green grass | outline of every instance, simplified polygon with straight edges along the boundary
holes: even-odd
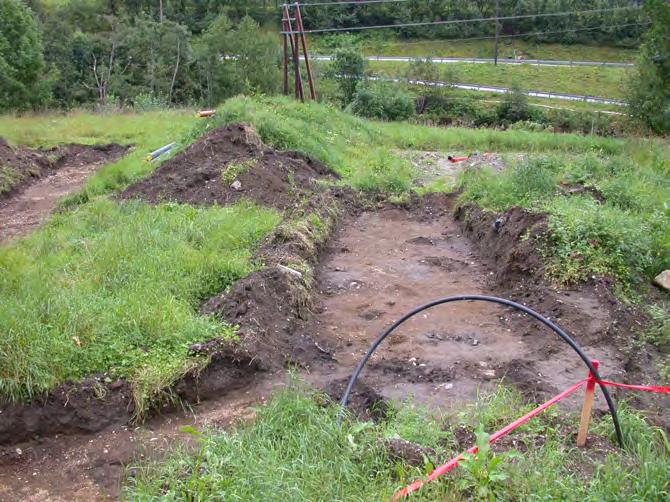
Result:
[[[462,63],[449,64],[449,69],[453,71],[457,82],[464,83],[509,87],[516,82],[524,88],[543,91],[597,96],[615,99],[624,99],[623,83],[631,69],[614,67],[557,67],[530,65],[500,65],[496,66],[491,63],[472,64]],[[410,63],[402,62],[370,61],[369,67],[374,74],[396,77],[406,76]]]
[[[353,501],[388,500],[395,490],[424,475],[433,467],[458,454],[452,428],[459,424],[481,424],[489,432],[519,416],[526,407],[516,393],[502,388],[494,395],[483,397],[478,406],[468,408],[445,428],[443,422],[407,402],[379,424],[346,419],[342,429],[337,426],[335,406],[321,406],[322,397],[311,395],[302,388],[291,388],[278,394],[266,405],[259,407],[255,421],[230,431],[198,431],[199,444],[194,451],[179,447],[163,461],[133,465],[134,477],[127,478],[124,500],[232,500]],[[437,481],[427,484],[411,500],[473,500],[473,495],[487,489],[491,500],[662,500],[670,494],[670,480],[667,476],[670,460],[667,439],[662,432],[647,425],[639,416],[624,409],[621,414],[627,441],[627,450],[619,450],[603,459],[599,452],[574,448],[571,435],[564,432],[577,423],[576,417],[562,418],[554,412],[545,413],[512,433],[526,451],[514,456],[489,453],[479,459],[494,470],[481,472],[463,464]],[[436,452],[416,467],[390,457],[384,445],[387,440],[399,437],[433,448]],[[612,422],[605,420],[595,426],[601,434],[610,432]],[[534,443],[540,434],[545,438],[540,447]],[[581,473],[583,469],[594,470],[590,478]]]
[[[471,57],[492,58],[494,53],[493,40],[483,40],[462,41],[454,40],[395,40],[387,38],[383,40],[362,40],[359,45],[366,55],[381,55],[419,57]],[[585,45],[541,44],[520,40],[503,40],[499,47],[499,58],[513,58],[520,53],[526,59],[582,60],[616,62],[634,62],[637,55],[637,50],[632,49]],[[320,52],[325,53],[329,50],[326,38],[317,36],[310,40]]]
[[[45,147],[68,143],[95,144],[120,143],[134,145],[132,151],[121,159],[96,170],[80,191],[66,198],[62,203],[69,205],[85,202],[97,196],[120,188],[146,175],[156,167],[157,163],[149,163],[144,160],[147,153],[168,143],[185,139],[187,134],[197,122],[192,110],[167,110],[167,111],[136,113],[106,113],[76,112],[65,114],[32,115],[18,116],[6,115],[0,116],[0,135],[13,144],[34,147]]]
[[[501,174],[483,171],[471,172],[462,181],[465,199],[475,201],[486,208],[502,210],[516,204],[550,213],[551,239],[547,251],[551,276],[562,282],[579,281],[594,273],[611,275],[619,279],[621,287],[628,288],[670,266],[670,248],[666,230],[670,215],[667,204],[670,199],[670,150],[664,141],[633,138],[625,140],[582,135],[452,128],[434,128],[404,123],[383,123],[363,120],[337,110],[333,106],[311,103],[299,104],[284,98],[234,98],[219,108],[218,122],[245,121],[254,123],[264,140],[280,148],[301,150],[322,160],[339,172],[346,182],[363,189],[379,189],[398,194],[404,193],[413,186],[417,173],[408,162],[391,153],[395,149],[458,151],[524,152],[528,155],[541,154],[547,157],[522,164]],[[563,197],[558,192],[558,182],[586,184],[601,192],[606,201],[601,204],[584,197]]]
[[[0,341],[0,394],[19,400],[26,399],[69,379],[77,379],[99,372],[107,372],[112,377],[126,377],[133,383],[139,406],[197,362],[187,355],[189,343],[234,334],[233,328],[213,318],[198,315],[197,310],[201,301],[228,286],[254,268],[250,258],[253,247],[279,220],[277,212],[244,204],[226,208],[215,207],[199,209],[183,205],[150,205],[138,202],[116,202],[100,199],[68,212],[53,216],[46,226],[25,238],[0,246],[0,332],[4,333]]]
[[[669,153],[667,148],[656,152],[657,157],[648,162],[635,162],[626,157],[606,157],[595,155],[563,157],[549,156],[532,158],[519,162],[501,174],[484,170],[463,172],[461,179],[464,200],[471,200],[488,209],[502,211],[514,205],[548,213],[549,234],[544,251],[548,258],[548,274],[562,283],[580,282],[593,274],[613,276],[619,280],[619,284],[626,287],[648,280],[660,271],[670,267],[670,243],[667,232],[670,225],[670,209],[666,206],[670,197],[670,172]],[[596,192],[599,199],[587,193],[578,195],[566,195],[557,188],[561,184],[581,184]]]

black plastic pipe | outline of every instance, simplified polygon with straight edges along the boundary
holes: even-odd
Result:
[[[597,380],[609,408],[619,445],[623,447],[623,438],[614,402],[605,386],[600,383],[601,378],[597,370],[593,365],[591,360],[570,336],[556,324],[533,310],[521,304],[503,298],[481,295],[460,295],[437,299],[417,307],[403,316],[382,332],[369,348],[363,359],[359,362],[350,379],[341,400],[341,408],[337,418],[340,425],[352,390],[363,368],[369,359],[379,346],[396,328],[415,315],[421,312],[436,306],[457,301],[481,301],[499,304],[514,308],[523,312],[546,326],[553,331],[575,351]]]

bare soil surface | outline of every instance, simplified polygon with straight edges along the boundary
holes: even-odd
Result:
[[[323,365],[311,365],[308,378],[320,385],[348,376],[378,334],[391,323],[416,306],[440,297],[463,294],[497,294],[500,290],[498,266],[494,261],[483,257],[466,237],[450,213],[448,201],[435,198],[431,209],[431,200],[420,211],[389,207],[345,219],[335,238],[331,240],[317,275],[317,308],[306,329],[319,345],[331,354],[333,360]],[[508,309],[485,303],[464,302],[437,307],[416,316],[391,335],[372,358],[363,374],[367,384],[380,391],[384,397],[399,400],[410,398],[427,405],[447,409],[475,400],[478,392],[490,390],[504,377],[516,384],[532,398],[554,394],[586,376],[583,364],[553,333]],[[619,378],[623,372],[623,357],[595,334],[605,332],[610,321],[607,309],[595,294],[577,291],[553,291],[546,288],[541,294],[546,305],[551,300],[566,307],[559,312],[542,312],[570,329],[588,353],[607,362],[602,372]]]
[[[125,472],[132,477],[137,462],[161,457],[178,441],[190,445],[194,443],[194,436],[181,430],[183,426],[191,426],[199,430],[206,427],[227,428],[242,420],[247,421],[256,416],[253,407],[263,403],[271,393],[275,384],[284,382],[282,375],[261,375],[247,382],[245,388],[226,393],[223,399],[213,398],[191,410],[166,409],[164,413],[139,426],[124,424],[111,426],[95,434],[60,435],[0,448],[0,500],[10,502],[49,502],[117,500],[121,493],[121,482]]]
[[[216,203],[222,205],[230,204],[242,198],[250,199],[259,204],[284,209],[298,204],[301,198],[309,193],[316,179],[326,177],[334,179],[338,176],[322,163],[298,152],[276,150],[263,144],[253,127],[247,124],[230,124],[211,131],[186,149],[165,162],[148,177],[129,187],[120,196],[124,198],[140,198],[152,202],[171,201],[210,205]]]
[[[0,167],[8,167],[12,169],[11,188],[0,196],[0,241],[23,235],[40,225],[55,208],[58,199],[81,188],[89,175],[101,165],[118,159],[128,150],[128,146],[116,145],[69,145],[37,150],[11,148],[4,141],[0,141]],[[9,187],[11,180],[5,180]]]

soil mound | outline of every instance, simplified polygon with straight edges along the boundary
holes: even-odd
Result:
[[[457,207],[455,217],[460,223],[465,234],[472,242],[476,243],[480,252],[485,258],[493,260],[497,264],[496,281],[501,282],[513,280],[525,280],[531,277],[540,278],[543,274],[543,266],[541,258],[538,252],[538,241],[547,230],[546,215],[539,213],[534,213],[519,207],[513,207],[503,213],[494,213],[483,210],[474,204],[470,203]]]
[[[64,167],[80,166],[111,161],[120,157],[128,150],[129,146],[116,144],[100,145],[87,145],[73,144],[61,145],[49,148],[32,149],[21,147],[12,147],[4,139],[0,137],[0,198],[5,198],[25,188],[33,182],[55,170]]]
[[[248,198],[262,205],[285,209],[296,204],[303,195],[314,192],[316,179],[326,177],[334,179],[338,176],[324,164],[298,152],[276,150],[263,144],[253,127],[247,124],[230,124],[223,127],[212,130],[185,150],[163,164],[147,178],[129,187],[121,194],[121,198],[139,198],[152,202],[172,201],[196,204],[231,204],[242,198]]]

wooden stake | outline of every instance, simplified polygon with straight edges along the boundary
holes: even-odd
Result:
[[[297,1],[295,4],[295,12],[296,22],[297,28],[300,33],[301,40],[305,63],[310,91],[310,95],[312,100],[316,100],[317,97],[310,63],[308,53],[306,37],[304,32],[304,28],[301,15],[300,6]]]
[[[588,428],[590,423],[592,407],[594,396],[596,381],[595,377],[591,371],[589,374],[585,392],[578,434],[576,443],[579,448],[585,446],[588,432]],[[595,369],[598,370],[599,364],[599,360],[592,360],[592,364]]]

